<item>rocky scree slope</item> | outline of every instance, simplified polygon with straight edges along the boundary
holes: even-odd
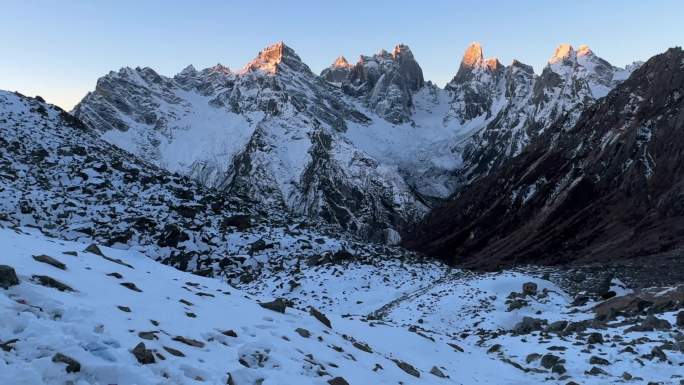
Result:
[[[94,241],[108,246],[137,250],[153,258],[181,269],[204,275],[220,275],[236,282],[253,279],[260,271],[264,263],[275,256],[290,256],[326,258],[343,251],[348,258],[379,253],[399,256],[408,254],[396,248],[360,242],[353,237],[340,234],[338,228],[311,219],[295,217],[277,207],[271,207],[203,187],[188,178],[162,170],[102,140],[97,133],[66,112],[39,99],[34,99],[0,90],[0,222],[8,226],[29,226],[38,228],[46,234],[68,240]]]
[[[569,128],[562,124],[553,125],[521,154],[497,171],[479,180],[456,195],[450,203],[432,213],[404,245],[469,266],[491,268],[518,263],[562,263],[577,260],[609,260],[653,254],[681,247],[684,230],[682,163],[684,112],[684,51],[674,48],[651,59],[605,97],[584,112],[573,127]]]

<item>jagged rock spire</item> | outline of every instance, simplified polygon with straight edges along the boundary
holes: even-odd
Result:
[[[479,64],[483,61],[483,51],[481,45],[477,42],[472,42],[467,48],[464,54],[462,59],[461,66],[464,67],[472,68]]]
[[[259,70],[273,74],[277,73],[279,69],[282,65],[286,65],[296,71],[303,71],[310,72],[309,68],[302,62],[300,57],[296,54],[294,50],[281,41],[262,49],[255,59],[248,63],[244,71]]]
[[[575,56],[575,52],[573,47],[569,44],[560,44],[556,49],[553,55],[548,62],[550,64],[554,64],[559,62],[563,62],[568,60]]]
[[[497,58],[492,58],[484,59],[482,46],[478,42],[474,42],[469,45],[465,51],[458,71],[452,82],[459,82],[464,81],[470,78],[473,71],[478,68],[483,68],[489,71],[496,72],[504,68],[503,67]]]
[[[347,59],[343,56],[339,56],[334,62],[332,65],[332,67],[339,68],[348,68],[353,66],[347,61]]]

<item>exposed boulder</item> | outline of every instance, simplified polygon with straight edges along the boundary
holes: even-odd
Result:
[[[132,353],[136,358],[139,363],[144,365],[148,364],[152,364],[156,362],[154,355],[152,350],[146,348],[145,344],[142,341],[133,348]]]
[[[659,330],[657,331],[663,331],[670,330],[672,326],[667,320],[662,319],[658,318],[653,315],[648,315],[640,324],[632,326],[626,329],[625,332],[630,332],[637,331],[642,332]]]
[[[57,363],[63,363],[67,365],[65,369],[67,373],[75,373],[80,372],[81,368],[81,364],[74,359],[68,356],[61,353],[56,353],[52,358],[52,362]]]
[[[326,317],[327,316],[315,308],[314,307],[310,307],[309,312],[312,316],[329,328],[332,328],[330,320]]]
[[[539,319],[525,316],[519,323],[515,325],[512,331],[516,334],[521,335],[543,330],[544,325],[548,322],[544,319]]]
[[[537,294],[537,284],[533,282],[527,282],[522,285],[522,294],[526,296],[533,296]]]
[[[38,261],[39,262],[48,264],[62,270],[66,270],[66,265],[63,263],[52,257],[45,255],[38,255],[36,256],[32,256],[34,260]]]
[[[19,285],[19,280],[15,271],[11,266],[4,265],[0,265],[0,285],[3,289],[7,289],[12,286]]]
[[[291,305],[289,301],[285,299],[281,298],[278,298],[273,301],[269,302],[263,302],[259,303],[260,306],[266,309],[281,313],[285,313],[286,308]]]
[[[395,364],[401,369],[408,374],[418,378],[420,377],[420,372],[414,367],[412,365],[400,360],[396,359],[394,359]]]
[[[42,285],[47,287],[54,288],[60,291],[65,292],[72,292],[76,290],[67,285],[51,277],[44,275],[33,275],[32,278]]]
[[[328,380],[328,384],[331,385],[349,385],[349,384],[344,378],[340,377],[335,377],[335,378]]]

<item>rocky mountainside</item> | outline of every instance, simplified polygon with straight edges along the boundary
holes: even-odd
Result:
[[[637,67],[638,63],[624,69],[615,67],[594,54],[588,47],[583,45],[576,52],[570,45],[564,44],[558,47],[541,74],[537,76],[531,67],[516,60],[509,66],[503,66],[496,58],[484,59],[482,47],[474,42],[465,52],[461,65],[455,77],[446,87],[454,96],[447,119],[455,119],[463,123],[476,120],[481,121],[474,133],[456,146],[462,154],[463,164],[457,171],[462,186],[477,178],[497,169],[523,150],[528,143],[551,125],[558,123],[569,127],[575,123],[580,112],[621,82]]]
[[[321,77],[329,82],[338,83],[345,94],[358,98],[372,111],[381,117],[392,123],[398,124],[412,121],[412,117],[414,110],[413,94],[425,85],[422,71],[408,46],[402,44],[396,46],[392,53],[383,50],[372,56],[361,56],[359,60],[355,65],[351,65],[342,57],[337,59],[331,67],[322,71]]]
[[[403,256],[404,252],[395,248],[359,242],[353,237],[340,234],[338,228],[323,221],[293,216],[280,208],[255,203],[224,192],[205,188],[190,179],[158,168],[102,140],[96,132],[66,112],[39,99],[33,99],[0,90],[0,124],[2,131],[0,138],[0,226],[32,226],[51,236],[69,240],[94,241],[107,246],[137,250],[155,259],[183,270],[210,276],[222,276],[235,281],[250,280],[261,271],[263,265],[272,258],[348,258],[377,254]]]
[[[186,173],[203,183],[255,201],[284,206],[296,214],[322,218],[354,233],[362,234],[371,240],[397,242],[397,229],[405,225],[409,218],[420,217],[427,211],[395,169],[382,165],[350,144],[340,133],[346,131],[348,124],[363,124],[370,119],[343,98],[341,92],[314,74],[289,47],[280,43],[267,48],[239,72],[232,72],[220,66],[200,71],[188,68],[173,78],[166,78],[149,69],[126,69],[111,73],[99,80],[97,88],[77,106],[74,113],[87,124],[102,132],[103,138],[163,167]]]
[[[449,204],[433,212],[405,244],[409,247],[471,266],[490,268],[517,263],[561,263],[577,260],[615,260],[628,257],[648,255],[684,246],[684,227],[682,161],[684,110],[684,52],[678,47],[651,59],[605,97],[586,109],[572,126],[567,126],[567,120],[552,124],[522,153],[493,173],[477,181],[457,194]],[[549,71],[558,65],[567,66],[587,59],[579,53],[566,60],[566,51],[560,50],[558,62],[550,64]],[[600,87],[601,78],[593,78],[588,83],[595,92],[606,89]],[[597,60],[595,66],[605,64]]]
[[[190,65],[174,77],[165,77],[148,68],[126,68],[105,75],[75,109],[74,114],[100,134],[103,139],[161,167],[190,176],[201,183],[253,201],[282,207],[294,214],[318,218],[372,241],[398,243],[400,231],[409,228],[435,204],[468,183],[498,168],[522,150],[532,138],[560,119],[573,123],[579,112],[626,77],[629,70],[616,69],[583,46],[577,51],[562,45],[539,77],[532,68],[516,61],[506,67],[495,59],[484,59],[481,46],[474,44],[468,48],[455,78],[443,89],[425,81],[420,67],[407,45],[397,45],[394,50],[361,57],[355,65],[340,57],[318,77],[287,44],[279,43],[265,49],[239,72],[219,65],[199,71]]]

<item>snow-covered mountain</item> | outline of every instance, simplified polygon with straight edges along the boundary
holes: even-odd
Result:
[[[572,111],[565,119],[550,126],[520,154],[491,174],[474,182],[459,192],[447,204],[432,212],[404,244],[427,253],[479,267],[493,268],[520,263],[565,263],[573,261],[614,261],[626,258],[643,257],[665,252],[682,253],[684,226],[682,163],[684,105],[681,91],[684,86],[684,52],[678,47],[650,59],[606,96],[587,108],[576,119]],[[568,71],[580,62],[591,61],[597,67],[605,64],[584,50],[577,51],[559,50],[559,61],[551,63],[544,76],[559,66]],[[584,92],[603,92],[608,78],[586,77]],[[567,126],[567,121],[575,121],[575,125]],[[573,88],[562,93],[579,91]]]
[[[464,185],[500,167],[524,149],[527,144],[551,125],[560,121],[567,127],[571,127],[578,119],[580,112],[628,77],[631,72],[638,67],[637,63],[625,69],[617,68],[595,55],[588,47],[583,45],[577,52],[570,45],[564,44],[559,46],[540,75],[536,75],[531,67],[515,60],[508,66],[503,66],[496,58],[484,59],[481,46],[474,42],[466,51],[457,75],[445,88],[454,95],[452,106],[447,119],[455,119],[463,123],[481,120],[471,135],[457,145],[457,152],[462,153],[463,163],[457,172],[460,178],[459,185]]]
[[[52,236],[68,240],[91,240],[105,245],[126,249],[131,248],[162,262],[184,270],[210,276],[222,276],[232,281],[249,280],[258,275],[264,262],[276,256],[284,259],[331,258],[336,253],[350,257],[380,253],[399,257],[405,253],[400,249],[360,242],[323,221],[294,216],[278,207],[255,203],[225,192],[204,188],[188,178],[164,170],[142,160],[101,139],[98,133],[64,111],[43,101],[0,90],[0,124],[2,128],[0,139],[0,223],[9,226],[32,226]]]
[[[96,89],[75,108],[75,115],[101,132],[104,139],[170,170],[184,172],[208,185],[261,202],[280,204],[297,213],[321,218],[373,240],[397,242],[396,229],[407,223],[409,218],[420,217],[428,210],[415,196],[394,167],[381,164],[356,148],[340,134],[351,124],[365,124],[369,118],[344,99],[340,91],[313,73],[288,46],[280,43],[267,48],[239,72],[231,72],[220,66],[200,71],[188,68],[173,78],[166,78],[149,69],[123,69],[101,78]]]
[[[535,75],[532,68],[516,61],[506,67],[495,59],[484,59],[481,47],[475,43],[468,48],[455,78],[443,89],[425,81],[421,69],[407,45],[360,58],[355,65],[340,57],[319,76],[313,74],[292,49],[280,42],[263,50],[257,57],[238,72],[219,65],[199,71],[190,66],[173,77],[165,77],[148,68],[125,68],[100,78],[94,91],[88,94],[74,110],[74,114],[101,134],[102,138],[161,167],[188,175],[202,183],[258,202],[279,205],[298,215],[316,217],[373,241],[395,243],[400,240],[398,233],[424,216],[434,201],[446,198],[462,186],[495,169],[520,152],[531,139],[558,119],[576,120],[578,112],[624,79],[630,70],[616,69],[583,46],[577,51],[561,45],[540,76]]]
[[[679,383],[684,353],[684,292],[679,257],[668,255],[559,268],[528,266],[488,274],[462,270],[394,246],[366,242],[339,229],[339,222],[284,211],[280,180],[273,162],[291,160],[297,141],[288,136],[305,132],[311,159],[302,173],[311,193],[332,204],[328,194],[347,203],[361,200],[356,212],[366,215],[375,202],[355,190],[336,190],[355,172],[386,168],[405,185],[438,192],[450,182],[455,167],[453,144],[472,139],[471,130],[493,132],[491,106],[485,99],[471,120],[460,121],[453,100],[465,100],[458,90],[442,90],[428,83],[410,92],[412,119],[395,125],[377,115],[367,94],[349,95],[341,88],[342,74],[333,85],[307,71],[282,44],[265,51],[238,74],[219,66],[201,72],[189,67],[175,78],[165,78],[148,70],[124,70],[111,91],[127,88],[123,99],[96,92],[94,105],[124,127],[100,130],[39,99],[0,90],[0,383],[23,385],[100,384],[358,385],[363,384],[599,384],[628,382]],[[425,232],[450,251],[465,250],[477,259],[494,249],[496,257],[544,255],[547,263],[581,249],[658,252],[682,244],[682,99],[684,53],[674,49],[652,59],[604,98],[586,108],[573,127],[566,127],[570,113],[544,129],[522,154],[461,190],[452,204],[434,213]],[[190,130],[187,141],[199,138],[213,126],[175,126],[195,112],[194,97],[220,118],[258,119],[243,148],[238,145],[225,171],[193,172],[178,166],[186,177],[161,168],[162,160],[179,159],[159,147],[173,143],[178,156],[188,147],[173,139]],[[454,88],[479,76],[482,81],[473,91],[490,92],[489,81],[513,85],[510,100],[526,100],[528,78],[538,79],[523,65],[501,66],[470,49]],[[365,161],[353,166],[339,160],[346,150],[363,155]],[[111,143],[116,139],[129,146],[148,161]],[[385,240],[397,240],[388,227],[379,227]],[[297,125],[306,122],[318,122],[315,130]],[[159,130],[140,124],[160,121]],[[123,115],[120,108],[132,108],[137,112]],[[331,115],[315,103],[325,103]],[[330,107],[337,97],[343,105]]]
[[[360,99],[372,111],[384,119],[392,123],[398,124],[411,121],[414,110],[413,94],[422,88],[425,84],[422,71],[408,46],[402,44],[396,46],[392,53],[382,50],[373,56],[361,56],[358,62],[352,66],[342,57],[338,58],[332,66],[322,71],[321,77],[329,82],[338,84],[344,93]]]

